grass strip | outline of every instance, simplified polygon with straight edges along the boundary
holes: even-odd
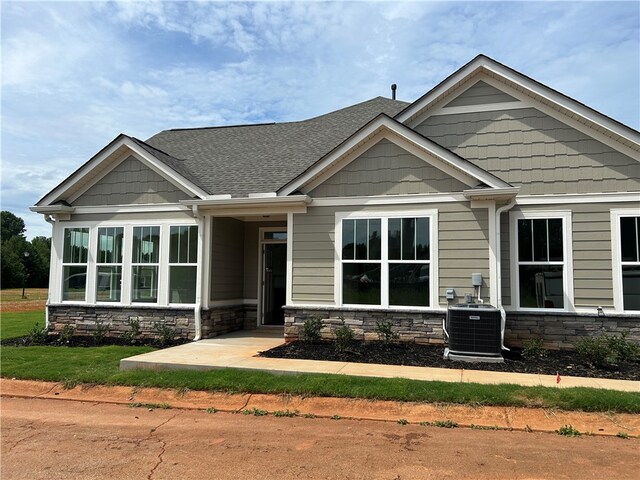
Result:
[[[43,311],[21,312],[2,313],[0,316],[0,340],[22,337],[28,334],[37,322],[41,328],[45,326],[45,315]]]
[[[640,393],[623,392],[590,388],[567,388],[527,387],[515,385],[491,385],[363,377],[323,374],[276,375],[267,372],[229,369],[206,371],[155,371],[141,370],[119,371],[119,359],[154,350],[150,347],[105,346],[80,348],[40,346],[28,347],[7,347],[2,347],[0,375],[4,377],[62,382],[69,386],[83,383],[183,389],[237,393],[267,393],[419,402],[550,408],[587,411],[640,413]]]

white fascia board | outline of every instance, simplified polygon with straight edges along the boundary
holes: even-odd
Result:
[[[201,200],[184,200],[179,203],[198,210],[203,213],[216,216],[259,215],[268,215],[294,213],[306,213],[307,207],[312,199],[306,195],[296,195],[287,197],[263,197],[251,198],[245,197],[239,198],[223,199],[209,198]]]
[[[477,201],[492,200],[506,200],[508,201],[518,194],[520,187],[509,187],[507,188],[501,188],[489,189],[485,188],[481,189],[471,189],[463,191],[463,194],[466,199]]]
[[[578,194],[563,194],[535,195],[517,196],[516,205],[553,205],[572,204],[595,203],[617,203],[640,202],[640,192],[608,192],[606,193]]]
[[[590,122],[607,131],[636,146],[640,146],[640,134],[632,129],[621,124],[562,94],[551,89],[484,56],[480,56],[459,70],[450,77],[412,105],[395,118],[402,123],[409,121],[450,90],[474,76],[480,74],[483,81],[490,80],[486,83],[492,84],[491,79],[501,79],[512,83],[521,89],[529,97],[539,97],[558,108],[550,108],[570,120],[573,114],[582,119],[581,123]],[[617,140],[621,146],[629,148],[622,140]],[[515,96],[522,101],[522,94]],[[636,152],[633,158],[640,159]],[[597,132],[595,128],[589,127],[593,131]],[[441,110],[435,107],[434,111]],[[516,87],[509,90],[517,90]]]
[[[117,205],[91,206],[84,206],[74,207],[74,214],[96,214],[111,213],[115,214],[126,213],[147,213],[170,212],[191,212],[190,208],[184,205],[172,203],[163,203],[159,204],[139,204]]]
[[[456,203],[468,201],[463,194],[459,194],[440,193],[436,194],[418,194],[396,195],[368,196],[336,197],[313,198],[311,206],[365,206],[406,205],[425,204]]]
[[[503,188],[511,186],[482,169],[458,157],[448,150],[430,141],[404,125],[385,115],[381,114],[326,157],[281,190],[279,195],[287,195],[313,182],[326,172],[328,177],[335,173],[332,169],[336,164],[341,168],[347,165],[338,165],[341,159],[351,153],[354,149],[386,138],[405,150],[464,183],[470,186],[479,181],[488,185],[493,188]]]
[[[208,194],[204,191],[160,161],[147,152],[131,139],[125,135],[120,135],[103,150],[83,165],[60,184],[39,201],[37,206],[49,205],[53,203],[80,184],[88,174],[106,161],[124,147],[128,148],[141,161],[147,166],[182,190],[190,194],[204,199]],[[92,185],[96,182],[89,182]]]
[[[73,214],[77,207],[68,206],[64,205],[57,205],[34,206],[28,208],[34,213],[45,214],[71,213]]]

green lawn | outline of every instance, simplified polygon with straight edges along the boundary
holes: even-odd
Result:
[[[37,312],[2,313],[0,316],[0,340],[2,340],[24,336],[28,333],[37,322],[41,328],[45,326],[45,315],[43,311],[35,311]]]
[[[186,388],[194,390],[263,393],[379,399],[405,401],[458,403],[479,405],[527,406],[573,410],[640,413],[640,394],[585,388],[566,388],[525,387],[513,385],[489,385],[418,381],[402,379],[388,379],[316,374],[278,375],[262,372],[227,369],[204,372],[196,371],[166,371],[162,372],[138,370],[119,372],[118,367],[121,358],[151,351],[151,347],[126,347],[116,346],[94,347],[53,347],[49,346],[17,347],[2,346],[0,375],[11,378],[34,379],[63,382],[68,385],[87,383],[169,388]]]

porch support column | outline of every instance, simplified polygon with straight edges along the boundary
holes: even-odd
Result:
[[[287,222],[286,267],[286,305],[292,305],[292,290],[293,280],[292,276],[293,270],[293,213],[287,213]]]

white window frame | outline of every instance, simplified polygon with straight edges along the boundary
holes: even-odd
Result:
[[[636,262],[622,262],[621,258],[620,229],[620,219],[623,217],[640,217],[640,209],[634,208],[626,208],[624,209],[613,209],[610,211],[611,223],[611,241],[612,263],[613,287],[613,292],[614,308],[616,312],[636,314],[640,313],[638,310],[624,310],[622,283],[622,265],[636,265]]]
[[[438,269],[438,211],[433,209],[404,209],[402,210],[379,210],[352,212],[336,212],[335,217],[334,268],[334,301],[337,306],[366,310],[419,310],[426,311],[439,310]],[[405,306],[389,305],[389,263],[427,263],[427,261],[419,260],[413,261],[405,260],[388,260],[388,222],[390,218],[429,218],[430,247],[429,274],[429,297],[430,303],[429,307],[419,306]],[[381,266],[381,301],[380,305],[358,304],[348,304],[342,302],[342,221],[350,219],[381,219],[381,260],[354,260],[350,263],[369,263],[380,262]]]
[[[557,211],[538,210],[534,211],[510,211],[510,254],[511,264],[510,273],[511,295],[512,303],[517,311],[548,312],[575,311],[574,301],[573,263],[572,218],[572,212],[568,210]],[[534,264],[563,265],[563,294],[564,308],[533,308],[520,306],[519,276],[518,239],[518,220],[524,219],[561,219],[563,232],[563,262],[531,262]]]
[[[125,294],[123,290],[125,274],[124,268],[126,245],[128,238],[126,232],[126,228],[122,225],[97,225],[95,228],[95,248],[94,269],[95,282],[94,289],[94,293],[95,303],[98,305],[122,305]],[[99,263],[98,253],[99,243],[99,229],[114,229],[121,228],[123,232],[122,257],[120,263]],[[97,275],[99,267],[119,267],[121,268],[120,293],[120,301],[99,301],[97,298],[97,292],[98,286]],[[92,236],[90,230],[90,239]]]
[[[163,248],[167,242],[164,240],[163,229],[162,225],[154,224],[152,225],[132,225],[129,241],[131,244],[131,252],[129,269],[130,271],[130,281],[128,287],[129,292],[130,292],[132,305],[157,305],[160,303],[162,286],[161,281],[161,274],[160,272],[162,260],[168,258],[168,256],[163,255]],[[133,240],[134,236],[133,231],[137,228],[155,228],[158,227],[158,234],[159,240],[157,258],[157,262],[149,263],[142,263],[134,261],[133,256]],[[156,296],[156,301],[152,302],[133,301],[133,294],[134,286],[131,280],[133,276],[133,270],[137,267],[157,267]],[[167,246],[164,250],[168,250]],[[167,285],[168,283],[168,275],[167,278]]]
[[[92,264],[94,264],[92,253],[93,244],[92,239],[92,231],[91,227],[85,224],[79,225],[65,225],[62,229],[60,243],[60,267],[58,275],[58,280],[60,281],[59,290],[59,298],[62,303],[78,303],[85,304],[90,302],[92,296],[92,292],[94,288],[94,281],[92,281],[92,276],[95,275],[95,268],[92,272]],[[67,262],[64,261],[65,231],[69,230],[79,230],[81,229],[87,229],[89,234],[87,257],[85,263]],[[71,267],[86,266],[85,283],[85,296],[84,300],[64,300],[64,268],[68,266]]]
[[[170,224],[168,227],[168,236],[167,241],[169,245],[169,254],[167,255],[168,271],[166,284],[168,303],[173,306],[191,306],[195,305],[195,301],[190,303],[182,302],[170,302],[170,293],[171,271],[172,267],[195,267],[196,269],[195,295],[194,295],[197,300],[198,279],[197,281],[198,273],[198,266],[199,254],[198,241],[197,241],[195,254],[196,258],[196,262],[172,262],[170,257],[171,253],[170,249],[171,247],[171,229],[174,227],[184,227],[195,228],[196,230],[195,234],[197,239],[199,235],[199,225],[182,225]]]
[[[93,222],[79,222],[75,221],[63,222],[55,225],[52,240],[52,260],[50,288],[52,304],[68,304],[110,306],[130,306],[156,308],[160,307],[171,308],[190,308],[195,304],[169,304],[169,263],[162,259],[169,259],[169,242],[170,226],[198,226],[198,254],[196,288],[196,300],[200,297],[199,293],[202,287],[202,255],[204,251],[201,244],[202,240],[201,227],[197,220],[183,218],[159,219]],[[160,226],[160,251],[158,277],[158,302],[132,302],[131,298],[132,288],[131,282],[132,268],[132,246],[133,227]],[[121,302],[96,302],[96,285],[97,265],[96,258],[98,235],[98,229],[104,227],[124,227]],[[89,228],[89,245],[87,275],[87,286],[85,301],[71,300],[62,300],[63,277],[64,231],[68,228]]]

